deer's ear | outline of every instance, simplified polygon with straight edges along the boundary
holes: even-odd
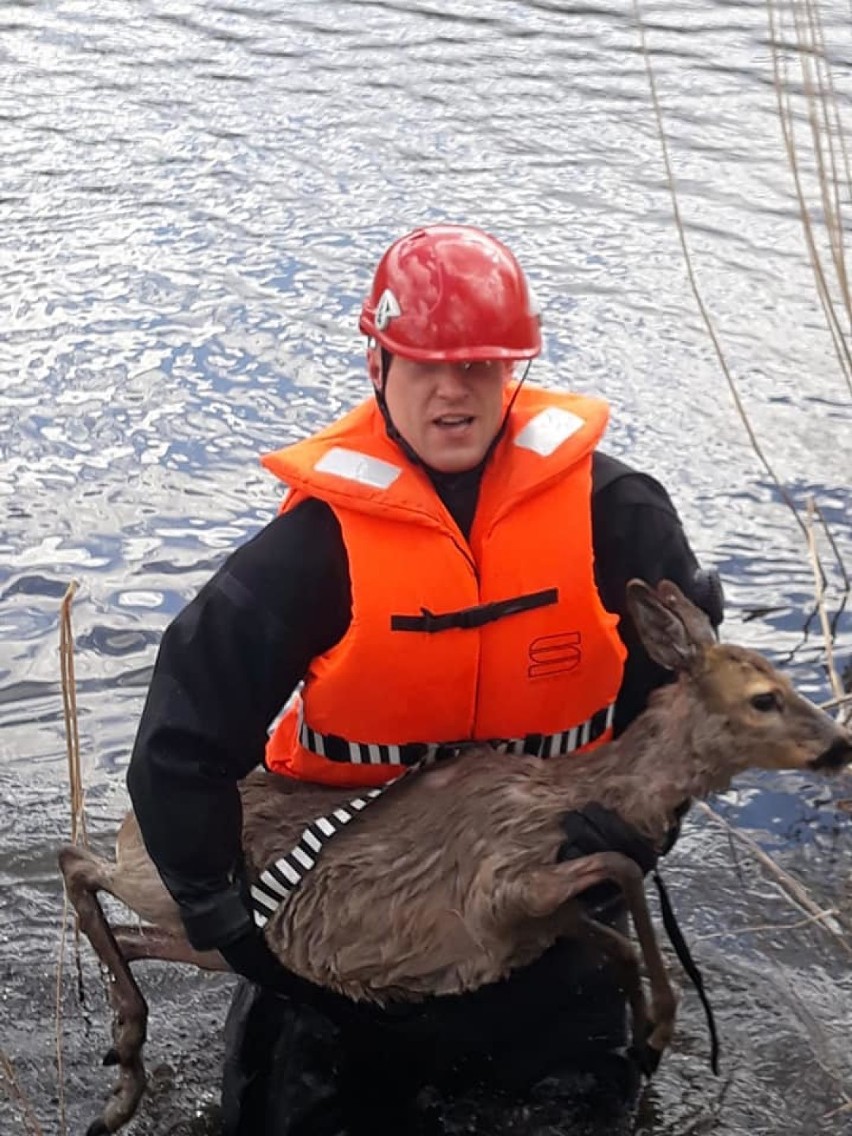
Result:
[[[632,579],[627,586],[627,606],[642,642],[651,658],[664,668],[675,671],[689,668],[699,658],[703,637],[696,637],[684,616],[680,601],[689,608],[694,608],[670,581],[663,581],[656,591],[640,579]]]

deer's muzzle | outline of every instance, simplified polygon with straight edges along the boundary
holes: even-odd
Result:
[[[811,769],[823,771],[839,770],[852,761],[852,739],[839,737],[818,757],[809,764]]]

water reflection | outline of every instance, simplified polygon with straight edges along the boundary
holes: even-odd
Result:
[[[799,685],[817,699],[828,694],[808,561],[797,526],[756,461],[695,311],[678,247],[635,25],[625,5],[462,2],[449,11],[432,4],[338,0],[310,6],[118,0],[34,2],[0,7],[2,160],[0,195],[0,487],[5,519],[0,545],[0,765],[3,958],[23,957],[49,986],[59,891],[50,857],[68,825],[56,648],[58,601],[72,576],[83,583],[75,608],[81,724],[93,833],[105,841],[126,802],[121,778],[162,628],[225,556],[273,515],[280,490],[258,469],[257,454],[303,436],[355,402],[365,390],[354,316],[375,257],[393,235],[422,220],[463,219],[492,228],[518,250],[545,308],[546,349],[531,378],[606,395],[615,408],[608,446],[669,485],[698,553],[722,569],[730,602],[729,635],[787,661]],[[642,3],[686,227],[700,285],[770,461],[800,507],[809,494],[817,497],[845,564],[850,565],[849,399],[816,298],[780,137],[763,4]],[[689,923],[731,935],[714,957],[714,979],[733,1038],[725,1092],[709,1085],[692,1056],[703,1048],[688,999],[679,1051],[649,1096],[648,1133],[699,1131],[717,1109],[724,1131],[807,1131],[837,1103],[837,1084],[813,1055],[817,1020],[848,1083],[850,1071],[836,1051],[850,1024],[848,974],[818,935],[762,937],[760,951],[781,952],[804,1003],[778,1008],[777,973],[751,960],[753,940],[736,929],[791,917],[769,884],[734,873],[724,839],[696,823],[673,868]],[[757,777],[719,805],[727,816],[748,827],[830,905],[841,902],[851,854],[834,803],[849,791]],[[825,548],[840,663],[852,653],[842,574]],[[849,7],[837,0],[820,5],[830,55],[843,54]],[[17,979],[11,1004],[53,1011]],[[44,1068],[47,1049],[18,1037],[19,1049]],[[849,71],[836,72],[841,113],[849,111]],[[752,1013],[768,1004],[774,1015],[768,1037]],[[799,1068],[808,1090],[790,1088],[789,1068]],[[84,1120],[91,1081],[73,1106]],[[839,1133],[845,1118],[818,1122]]]

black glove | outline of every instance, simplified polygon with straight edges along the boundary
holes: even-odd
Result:
[[[693,577],[692,586],[689,590],[689,598],[706,613],[714,629],[718,628],[723,621],[725,601],[723,587],[719,573],[714,569],[707,569],[697,568]]]
[[[430,1039],[434,1028],[433,1014],[437,1003],[456,1001],[456,996],[429,998],[424,1002],[392,1002],[382,1007],[367,1001],[356,1001],[307,980],[284,967],[271,951],[261,933],[252,927],[245,934],[226,945],[218,948],[232,970],[267,990],[288,997],[294,1004],[310,1007],[319,1012],[336,1026],[346,1029],[356,1029],[363,1037],[365,1029],[378,1037],[398,1035],[401,1041],[416,1043],[422,1035]]]
[[[659,854],[654,845],[635,828],[623,820],[619,814],[596,803],[591,803],[581,809],[572,811],[563,816],[562,825],[566,838],[560,848],[556,859],[560,862],[606,851],[616,851],[635,861],[645,875],[655,867]]]
[[[645,875],[655,868],[659,854],[653,844],[636,829],[621,818],[619,814],[596,803],[591,803],[583,808],[564,814],[562,825],[566,837],[557,854],[557,863],[601,852],[614,851],[627,856],[637,864]],[[622,895],[616,883],[605,882],[589,888],[578,897],[590,907],[603,907]]]
[[[355,1022],[382,1012],[367,1003],[360,1003],[305,979],[284,967],[271,951],[261,933],[251,926],[242,935],[218,949],[232,970],[262,987],[289,998],[295,1003],[312,1007],[337,1024]]]

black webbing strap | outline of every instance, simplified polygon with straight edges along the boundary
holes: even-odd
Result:
[[[601,852],[615,851],[632,859],[646,876],[656,866],[657,857],[652,843],[634,827],[620,817],[618,813],[595,802],[590,802],[581,809],[572,811],[564,815],[561,822],[564,838],[557,857],[558,861],[562,861]]]
[[[704,1010],[711,1042],[711,1053],[710,1060],[712,1071],[716,1076],[719,1072],[719,1057],[720,1047],[714,1015],[705,988],[703,977],[692,957],[687,944],[679,926],[666,889],[658,872],[654,871],[653,878],[659,894],[663,924],[671,943],[684,970],[694,985]]]
[[[420,615],[391,615],[391,630],[398,631],[433,633],[456,628],[474,629],[508,616],[558,603],[558,588],[551,588],[537,592],[447,613],[436,614],[423,607]]]

